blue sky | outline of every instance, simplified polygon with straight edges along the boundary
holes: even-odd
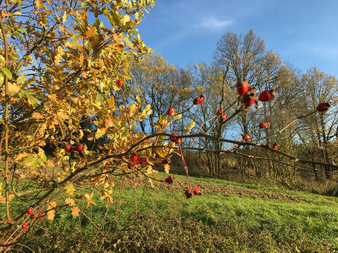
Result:
[[[319,1],[315,0],[218,0],[211,1],[201,0],[157,0],[155,6],[146,17],[138,28],[142,38],[147,46],[153,48],[156,53],[160,53],[169,63],[185,68],[188,62],[198,63],[204,61],[208,64],[211,63],[216,44],[227,30],[245,35],[252,26],[255,33],[265,40],[267,50],[272,49],[279,54],[284,62],[289,62],[298,67],[304,72],[309,68],[315,66],[327,74],[338,76],[338,1],[334,0]]]

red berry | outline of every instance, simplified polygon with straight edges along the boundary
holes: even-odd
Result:
[[[23,224],[22,227],[22,229],[27,229],[28,226],[25,224]]]
[[[71,145],[67,145],[65,148],[66,151],[69,152],[73,152],[74,151],[72,146]]]
[[[319,112],[325,112],[331,107],[331,103],[329,102],[324,102],[326,103],[321,103],[317,106],[316,110]]]
[[[259,128],[265,128],[269,127],[270,124],[266,122],[263,122],[259,124]]]
[[[30,219],[34,219],[36,217],[34,215],[30,215]]]
[[[199,98],[195,98],[193,101],[193,103],[194,105],[198,105],[200,102]]]
[[[244,80],[242,81],[238,81],[236,85],[238,94],[241,96],[245,95],[249,88],[248,86],[249,86],[247,82]]]
[[[188,198],[192,198],[193,196],[193,190],[191,189],[187,189],[185,192],[186,197]]]
[[[168,164],[170,160],[171,159],[165,158],[160,162],[163,164]]]
[[[202,195],[202,191],[200,189],[196,188],[194,188],[193,191],[194,195]]]
[[[222,111],[221,110],[218,110],[217,113],[218,116],[221,112]],[[224,113],[224,110],[222,110],[223,113]]]
[[[33,212],[33,209],[31,207],[29,208],[28,208],[27,212],[30,216]]]
[[[276,143],[274,143],[272,147],[275,151],[276,150],[278,149],[278,144]]]
[[[82,151],[83,149],[83,145],[79,145],[75,148],[79,151]]]
[[[118,81],[118,85],[120,88],[123,84],[123,82],[120,78]]]
[[[148,158],[146,157],[141,157],[137,159],[137,162],[140,164],[144,164],[148,162]]]
[[[199,99],[199,103],[203,103],[205,98],[203,95],[200,95]]]
[[[170,137],[170,140],[173,142],[178,142],[177,138],[173,137]],[[178,134],[176,133],[174,133],[171,135],[178,136]]]
[[[168,115],[172,115],[174,112],[174,108],[172,107],[170,108],[169,109],[167,113]]]
[[[164,179],[165,182],[169,184],[172,184],[174,179],[175,179],[175,178],[169,175],[168,177]]]
[[[248,135],[243,135],[243,139],[244,141],[248,141],[252,138]]]
[[[226,119],[226,114],[224,114],[220,117],[219,118],[219,122],[224,122]],[[222,120],[222,118],[223,118],[223,119]]]
[[[134,152],[133,154],[132,152],[130,159],[131,163],[132,163],[136,162],[138,158],[136,152]]]
[[[252,92],[247,92],[244,96],[241,101],[242,105],[242,106],[247,107],[249,107],[255,103],[257,98],[255,94]]]
[[[270,90],[266,90],[264,91],[260,94],[258,99],[263,102],[269,101],[269,100],[273,99],[276,95],[275,91],[274,90],[274,89]]]

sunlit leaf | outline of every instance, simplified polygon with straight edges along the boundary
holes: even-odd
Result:
[[[69,184],[65,187],[66,194],[67,192],[69,195],[73,195],[73,194],[75,191],[74,185],[71,183]]]
[[[21,89],[20,86],[15,83],[8,82],[8,93],[11,94],[15,94],[19,93]]]
[[[65,201],[68,205],[72,206],[76,206],[75,205],[74,199],[70,198],[66,198],[68,199],[65,199]]]
[[[12,74],[9,69],[5,68],[7,67],[2,67],[2,70],[9,79],[12,79]]]
[[[80,209],[76,206],[75,205],[72,209],[72,213],[73,217],[78,217],[80,212]]]
[[[17,84],[19,84],[20,85],[25,83],[26,77],[25,75],[20,75],[17,80]]]
[[[87,208],[92,204],[96,205],[97,204],[92,201],[92,197],[94,196],[94,192],[92,192],[91,195],[90,195],[86,193],[84,196],[87,203],[86,209]]]

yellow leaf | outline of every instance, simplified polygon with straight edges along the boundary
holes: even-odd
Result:
[[[12,15],[12,14],[8,12],[4,11],[1,11],[1,15],[3,19],[7,17],[13,16]]]
[[[190,125],[190,129],[191,129],[195,126],[195,122],[192,120],[191,119]]]
[[[57,114],[57,115],[63,119],[64,120],[69,119],[69,116],[63,112],[62,111],[58,111]]]
[[[62,58],[63,50],[63,49],[60,45],[58,48],[58,53],[56,57],[55,58],[55,65],[58,65],[60,62]]]
[[[49,220],[53,220],[55,216],[55,209],[51,210],[47,212],[47,217]],[[48,206],[48,209],[51,209],[57,206],[57,203],[55,201],[51,202]]]
[[[73,194],[75,190],[75,189],[72,183],[68,185],[65,187],[66,194],[67,192],[69,195],[73,195]]]
[[[36,6],[39,8],[43,8],[43,3],[39,0],[36,1]]]
[[[125,15],[123,18],[122,22],[124,26],[126,23],[127,22],[131,21],[130,20],[130,16],[129,15]]]
[[[94,196],[94,192],[92,192],[91,195],[87,194],[87,193],[84,195],[86,199],[87,204],[86,208],[87,208],[92,204],[96,205],[97,204],[92,201],[92,197]]]
[[[113,121],[112,121],[111,117],[108,117],[105,122],[106,123],[108,127],[113,127],[114,125]]]
[[[0,203],[5,203],[6,201],[6,197],[0,197]],[[9,201],[13,201],[12,200],[14,197],[13,193],[12,195],[9,195]]]
[[[161,128],[163,126],[161,124],[157,123],[153,123],[153,126],[157,128]]]
[[[75,203],[73,199],[69,198],[68,197],[65,201],[68,205],[73,206],[75,206]]]
[[[40,113],[34,112],[32,115],[33,118],[36,119],[43,119],[44,118]]]
[[[20,89],[20,86],[15,83],[8,82],[8,90],[9,94],[15,94],[19,93]]]
[[[63,25],[65,23],[67,19],[67,15],[66,12],[64,12],[63,17]]]
[[[72,209],[72,214],[75,218],[75,216],[78,217],[79,215],[80,210],[79,209],[77,206],[74,206]]]
[[[83,65],[84,58],[83,54],[80,54],[79,60],[81,65]]]
[[[175,120],[181,119],[182,115],[183,114],[179,114],[174,117]]]
[[[55,165],[52,161],[48,160],[46,166],[49,167],[54,167]]]
[[[20,152],[16,158],[15,157],[15,162],[22,162],[24,158],[28,157],[30,155],[28,153],[24,152],[21,153]]]
[[[129,111],[130,116],[133,116],[135,113],[136,108],[137,110],[137,104],[134,104],[130,106]]]
[[[105,199],[106,198],[107,198],[107,202],[109,202],[113,203],[113,199],[111,195],[106,191],[100,196],[100,199],[101,201]]]
[[[166,174],[167,173],[169,173],[170,169],[170,168],[169,164],[165,164],[164,166]]]
[[[88,38],[92,37],[96,32],[96,27],[94,27],[90,29],[85,32],[85,36]]]
[[[57,95],[56,94],[52,94],[47,97],[52,101],[56,101],[57,99]]]

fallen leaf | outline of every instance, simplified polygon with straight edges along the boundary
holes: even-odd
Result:
[[[68,197],[65,201],[68,205],[75,206],[75,203],[73,199],[69,198]]]
[[[78,217],[79,215],[80,210],[79,209],[77,206],[74,206],[72,209],[72,215]]]

